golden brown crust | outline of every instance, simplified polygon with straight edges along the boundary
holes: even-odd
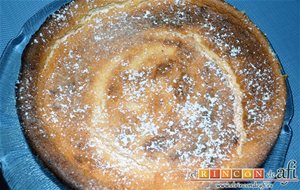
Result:
[[[191,182],[185,179],[185,174],[201,167],[256,167],[264,161],[277,138],[282,124],[285,109],[286,93],[285,82],[280,70],[280,66],[264,36],[246,16],[229,5],[220,0],[162,1],[108,1],[96,0],[92,2],[76,1],[65,6],[49,18],[32,38],[23,55],[22,66],[17,93],[17,104],[19,116],[27,138],[32,148],[46,165],[57,175],[71,187],[81,189],[100,189],[105,187],[113,189],[192,189],[203,188],[208,184]]]

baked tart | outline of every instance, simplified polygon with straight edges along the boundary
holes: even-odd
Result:
[[[263,163],[275,142],[282,126],[286,103],[286,89],[285,78],[281,73],[280,65],[267,40],[263,34],[244,14],[222,0],[134,0],[130,1],[116,0],[78,0],[67,4],[50,16],[32,38],[23,53],[22,66],[17,87],[17,105],[19,117],[28,141],[32,149],[49,169],[60,179],[71,187],[78,189],[199,189],[207,187],[208,183],[190,181],[186,175],[200,168],[235,168],[258,167]]]

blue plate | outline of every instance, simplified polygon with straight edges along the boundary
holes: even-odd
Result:
[[[58,0],[51,3],[42,9],[27,21],[21,30],[18,36],[9,42],[0,59],[0,97],[1,101],[0,108],[0,157],[1,169],[4,177],[11,189],[50,189],[52,190],[69,189],[53,176],[40,162],[32,153],[23,134],[18,118],[16,110],[15,84],[18,78],[21,62],[22,53],[31,37],[39,28],[50,14],[57,10],[63,5],[71,1],[58,1]],[[276,144],[267,159],[263,165],[266,171],[272,170],[274,171],[283,166],[292,135],[292,131],[289,125],[293,115],[293,102],[291,90],[287,78],[286,83],[288,91],[286,113],[282,129]],[[282,73],[285,74],[285,73],[282,69]]]

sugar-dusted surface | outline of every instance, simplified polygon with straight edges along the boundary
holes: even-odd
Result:
[[[100,187],[101,185],[113,188],[151,188],[151,184],[158,188],[195,188],[194,184],[189,184],[184,177],[186,173],[200,167],[225,167],[229,166],[244,167],[255,166],[262,162],[277,136],[283,117],[285,101],[285,90],[283,78],[280,74],[279,67],[263,37],[251,23],[239,13],[229,13],[230,7],[218,1],[204,2],[204,5],[182,1],[127,2],[117,2],[106,5],[105,1],[86,2],[73,3],[59,12],[37,33],[25,54],[19,94],[20,110],[29,139],[42,157],[54,164],[50,166],[66,181],[77,187]],[[53,145],[53,149],[46,153],[40,147]],[[246,154],[262,148],[266,150],[252,155]],[[66,167],[59,167],[65,161],[69,162]]]

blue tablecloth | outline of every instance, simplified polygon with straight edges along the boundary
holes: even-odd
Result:
[[[291,126],[293,130],[293,136],[287,156],[286,160],[296,159],[300,163],[300,153],[299,144],[297,140],[300,139],[300,76],[300,37],[300,0],[229,0],[227,1],[239,9],[245,11],[252,21],[257,24],[260,29],[265,33],[272,44],[280,59],[285,70],[288,75],[289,81],[292,89],[294,101],[294,117]],[[16,36],[24,23],[29,18],[44,6],[51,2],[51,0],[0,0],[0,54],[4,49],[9,40]],[[296,189],[300,189],[300,183],[290,183],[283,187],[276,182],[274,189],[288,189],[292,190]],[[42,179],[37,180],[34,171],[31,176],[38,189],[46,189],[51,186],[44,184],[39,184],[44,180]],[[26,157],[24,162],[32,162],[33,157]],[[300,167],[297,172],[297,175],[300,176]],[[14,163],[18,165],[23,163]],[[14,182],[8,181],[9,184]],[[1,125],[5,125],[5,123],[1,123]],[[0,164],[5,164],[5,161]],[[0,139],[0,142],[4,139]]]

